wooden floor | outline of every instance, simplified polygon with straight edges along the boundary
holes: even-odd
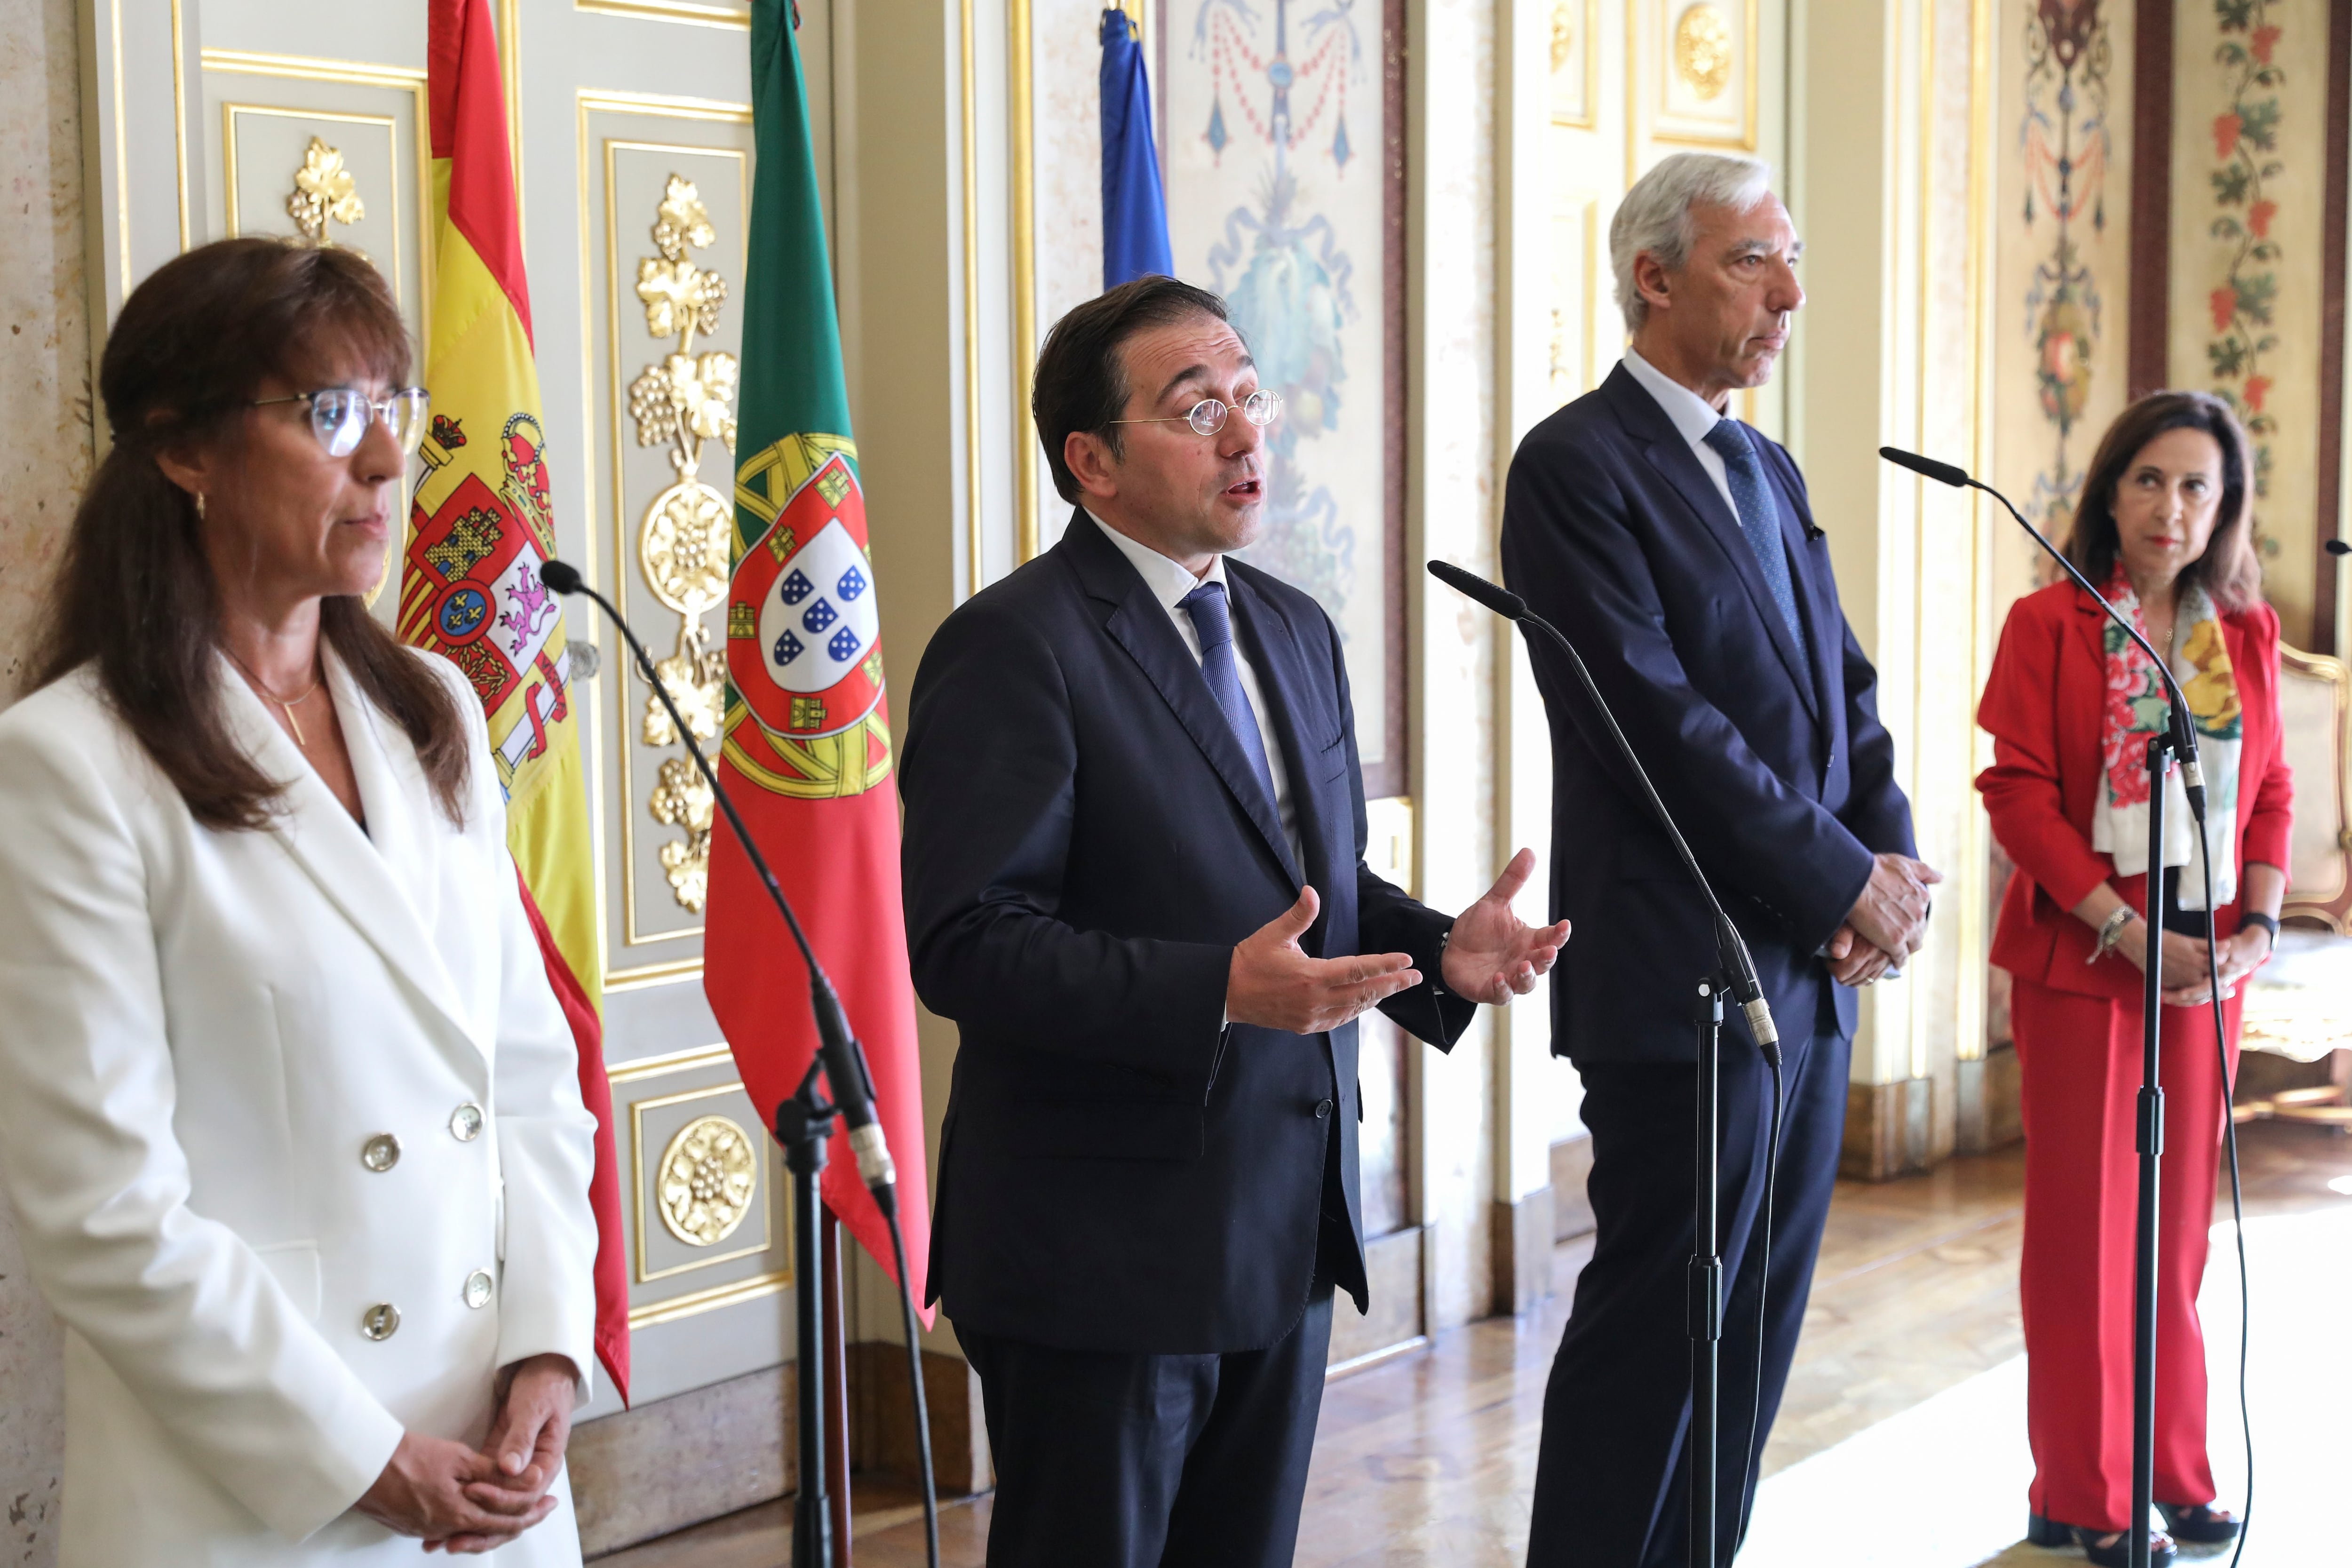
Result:
[[[1297,1558],[1299,1567],[1501,1568],[1522,1562],[1545,1380],[1587,1242],[1557,1249],[1552,1299],[1523,1319],[1487,1320],[1443,1335],[1427,1352],[1335,1382],[1326,1394]],[[1842,1183],[1836,1194],[1800,1352],[1764,1466],[1769,1476],[2021,1353],[2016,1279],[2021,1237],[2021,1149],[1956,1160],[1927,1176],[1877,1185]],[[2291,1214],[2345,1203],[2352,1186],[2352,1142],[2314,1129],[2266,1123],[2244,1129],[2244,1166],[2249,1215]],[[789,1559],[789,1501],[762,1507],[601,1560],[599,1568],[781,1568]],[[920,1568],[923,1531],[904,1489],[861,1479],[856,1560],[861,1568]],[[983,1562],[989,1503],[985,1497],[942,1510],[942,1563],[949,1568],[978,1568]],[[2340,1313],[2342,1304],[2306,1303],[2302,1311]],[[2017,1562],[2063,1560],[2021,1549]]]

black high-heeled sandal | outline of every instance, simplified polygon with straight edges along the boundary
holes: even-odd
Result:
[[[2116,1532],[2115,1541],[2104,1546],[2097,1544],[2098,1537],[2108,1532],[2065,1524],[2035,1513],[2029,1514],[2028,1543],[2052,1549],[2080,1544],[2088,1561],[2097,1568],[2131,1568],[2130,1545],[2126,1532]],[[2150,1568],[2172,1568],[2178,1552],[2173,1538],[2163,1531],[2150,1531]]]
[[[2225,1543],[2237,1538],[2242,1523],[2227,1510],[2210,1503],[2196,1505],[2177,1505],[2159,1502],[2157,1506],[2172,1535],[2179,1541],[2199,1543]]]

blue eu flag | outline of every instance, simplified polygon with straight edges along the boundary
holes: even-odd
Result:
[[[1100,71],[1104,284],[1106,290],[1147,274],[1173,275],[1164,200],[1154,143],[1149,85],[1133,23],[1125,12],[1115,7],[1102,13],[1100,37],[1103,52]]]

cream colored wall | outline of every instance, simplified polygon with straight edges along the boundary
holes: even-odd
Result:
[[[1407,140],[1408,418],[1407,578],[1412,792],[1417,803],[1420,898],[1433,908],[1455,911],[1484,892],[1507,853],[1496,844],[1495,617],[1429,578],[1421,563],[1442,558],[1490,576],[1497,574],[1493,525],[1498,493],[1495,421],[1496,162],[1494,142],[1496,8],[1482,0],[1408,0]],[[1486,1011],[1448,1055],[1423,1046],[1412,1056],[1415,1217],[1431,1227],[1429,1320],[1433,1331],[1487,1314],[1492,1298],[1496,1037],[1491,1012]]]
[[[32,619],[91,457],[89,344],[83,256],[79,53],[73,0],[0,0],[0,161],[7,170],[5,223],[0,223],[0,317],[9,327],[0,361],[0,705],[17,696],[24,676]],[[0,1201],[0,1541],[10,1562],[42,1568],[55,1562],[63,1422],[59,1327],[27,1279],[11,1215]]]
[[[1945,873],[1927,947],[1908,963],[1905,978],[1867,990],[1852,1071],[1861,1084],[1931,1082],[1929,1158],[1951,1150],[1958,1063],[1981,1042],[1985,880],[1980,812],[1972,795],[1973,703],[1990,652],[1986,633],[1988,521],[1957,493],[1916,479],[1875,457],[1882,442],[1976,464],[1984,453],[1987,241],[1976,184],[1989,167],[1990,0],[1797,0],[1792,19],[1790,205],[1808,244],[1803,274],[1810,297],[1789,354],[1792,447],[1804,468],[1817,520],[1828,533],[1846,615],[1879,672],[1879,710],[1895,742],[1897,776],[1912,800],[1920,855]]]

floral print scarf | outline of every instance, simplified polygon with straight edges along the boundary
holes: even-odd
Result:
[[[2180,774],[2177,769],[2168,777],[2164,866],[2181,868],[2178,902],[2184,910],[2219,908],[2236,897],[2234,847],[2242,718],[2238,689],[2218,614],[2201,585],[2182,584],[2176,606],[2173,672],[2186,694],[2207,786],[2209,838],[2213,885],[2209,890]],[[2167,724],[2168,701],[2160,677],[2148,655],[2111,621],[2105,625],[2105,671],[2101,791],[2095,807],[2092,845],[2111,857],[2119,877],[2147,873],[2148,782],[2146,763],[2147,740]],[[2138,600],[2119,565],[2105,586],[2105,597],[2147,635]]]

